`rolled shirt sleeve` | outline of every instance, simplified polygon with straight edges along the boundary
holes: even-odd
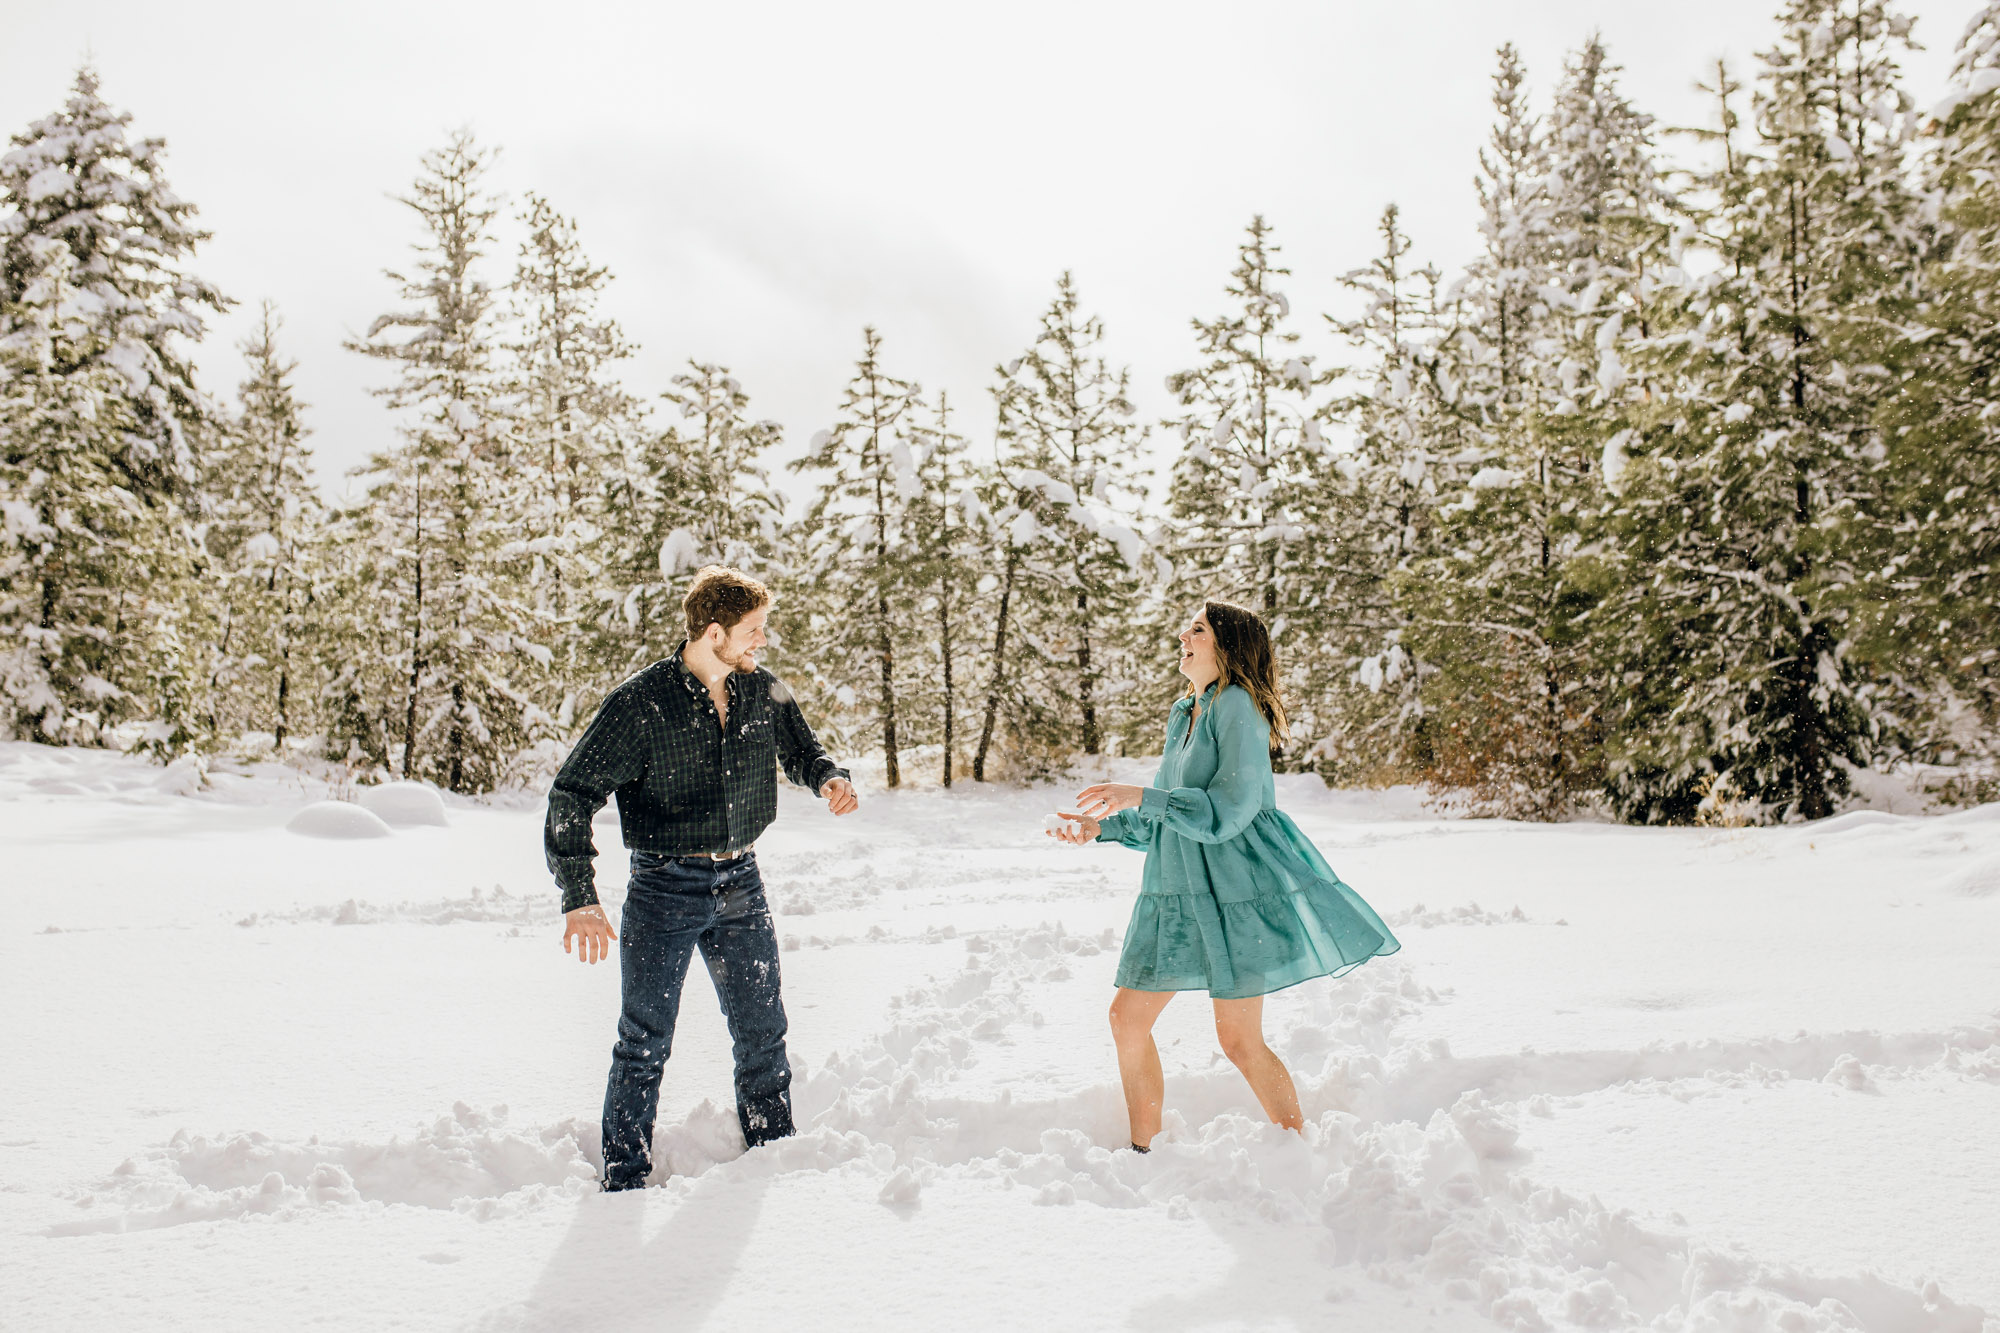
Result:
[[[1238,686],[1219,691],[1212,706],[1219,764],[1207,787],[1145,788],[1139,814],[1161,820],[1170,830],[1200,842],[1219,843],[1241,834],[1261,810],[1265,779],[1270,773],[1269,726],[1249,694]]]
[[[644,754],[641,738],[631,716],[630,693],[623,687],[609,695],[555,778],[549,794],[544,839],[546,861],[561,891],[563,912],[598,903],[594,882],[595,850],[591,820],[613,792],[644,774]]]

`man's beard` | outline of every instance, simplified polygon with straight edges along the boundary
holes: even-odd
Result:
[[[739,651],[733,658],[720,651],[715,654],[717,659],[736,673],[751,674],[756,671],[755,661],[747,660],[752,658],[756,650],[747,648]]]

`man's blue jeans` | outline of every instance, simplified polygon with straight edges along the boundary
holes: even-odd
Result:
[[[793,1133],[777,940],[754,853],[724,861],[636,852],[618,940],[623,1002],[603,1110],[604,1186],[612,1190],[643,1186],[652,1169],[652,1140],[663,1068],[669,1055],[683,985],[693,950],[700,947],[732,1038],[739,1121],[749,1147]]]

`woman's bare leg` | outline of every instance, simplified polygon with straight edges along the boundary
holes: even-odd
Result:
[[[1161,1126],[1164,1080],[1160,1059],[1151,1034],[1154,1023],[1174,994],[1119,988],[1108,1012],[1128,1111],[1131,1143],[1142,1148],[1148,1147]]]
[[[1302,1130],[1303,1121],[1295,1086],[1283,1063],[1266,1045],[1262,1031],[1263,996],[1245,999],[1213,1000],[1217,1035],[1224,1054],[1245,1077],[1267,1116],[1275,1123],[1293,1130]]]

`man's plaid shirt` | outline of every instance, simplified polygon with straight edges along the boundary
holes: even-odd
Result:
[[[673,653],[612,690],[553,782],[545,827],[545,855],[561,891],[564,912],[595,903],[591,820],[609,796],[616,794],[623,841],[628,848],[670,855],[735,852],[748,848],[776,816],[776,764],[793,782],[817,793],[829,779],[849,777],[822,749],[789,690],[769,670],[731,674],[727,680],[729,702],[726,734],[707,689],[683,664],[684,643]]]

